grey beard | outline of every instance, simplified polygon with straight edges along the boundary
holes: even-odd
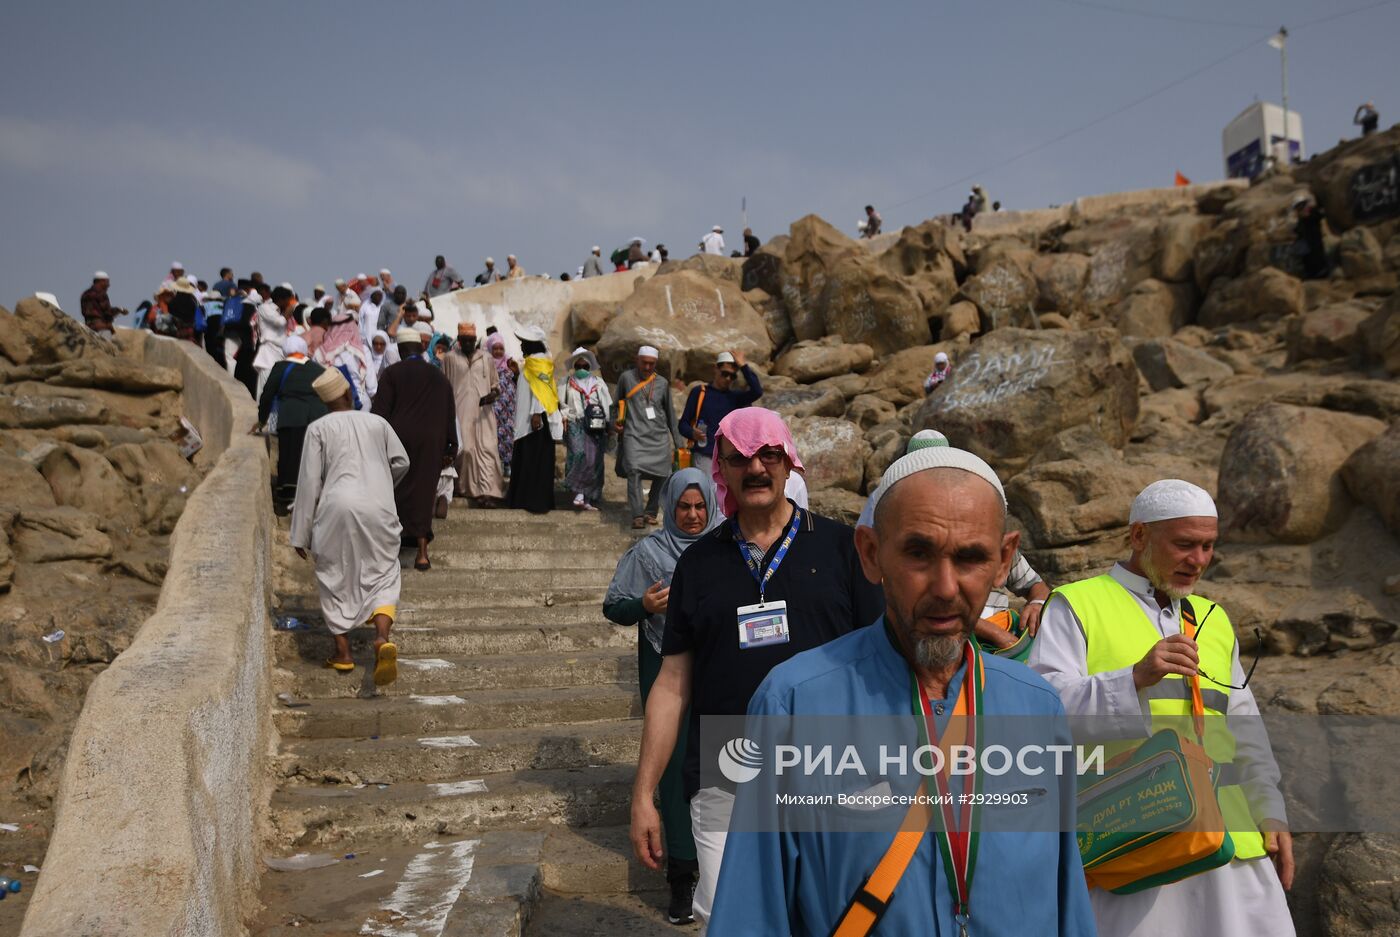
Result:
[[[967,636],[961,633],[954,635],[919,637],[914,640],[915,659],[918,666],[932,670],[952,666],[961,660]]]

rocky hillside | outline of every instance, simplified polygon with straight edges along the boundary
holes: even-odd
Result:
[[[1247,654],[1262,640],[1265,657],[1254,686],[1270,712],[1400,714],[1400,673],[1390,647],[1400,623],[1400,274],[1399,126],[1258,182],[1088,198],[1066,208],[984,217],[969,235],[936,219],[872,243],[852,241],[817,216],[804,217],[746,261],[702,256],[667,264],[617,308],[574,308],[574,338],[596,343],[610,376],[644,343],[657,345],[674,378],[703,380],[720,348],[741,346],[764,374],[765,403],[789,417],[806,464],[814,507],[849,520],[912,432],[929,427],[987,458],[1002,475],[1029,559],[1054,583],[1096,573],[1125,553],[1127,514],[1132,496],[1152,479],[1177,475],[1217,494],[1224,532],[1218,560],[1200,591],[1227,604]],[[1308,836],[1300,842],[1302,876],[1292,898],[1301,934],[1349,935],[1400,930],[1400,836]],[[1326,211],[1333,274],[1325,279],[1301,280],[1293,203],[1309,195]],[[925,398],[920,384],[940,349],[952,358],[953,378]]]
[[[18,832],[0,834],[0,875],[18,877],[30,888],[34,876],[20,872],[24,864],[41,865],[50,823],[49,814],[70,732],[91,681],[125,648],[154,607],[167,564],[168,536],[200,474],[167,436],[179,427],[181,373],[141,362],[142,336],[129,335],[120,346],[99,338],[53,306],[32,297],[19,302],[13,314],[0,307],[0,739],[0,821],[19,825]],[[0,918],[0,934],[16,933],[23,909],[7,904]]]

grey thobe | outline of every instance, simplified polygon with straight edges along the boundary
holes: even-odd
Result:
[[[458,476],[456,493],[460,496],[501,499],[506,493],[503,471],[497,448],[497,421],[493,407],[489,404],[482,406],[481,399],[498,388],[498,373],[493,360],[485,350],[477,348],[469,358],[456,348],[442,356],[442,369],[453,388],[460,442],[457,463]]]
[[[619,379],[615,399],[620,407],[625,399],[623,429],[618,458],[628,482],[629,505],[633,516],[656,516],[660,496],[661,482],[671,474],[674,453],[683,443],[677,427],[668,380],[658,373],[650,383],[627,399],[626,394],[645,380],[632,368],[624,372]],[[645,478],[654,482],[643,509],[642,482]]]
[[[591,253],[585,262],[581,276],[584,278],[600,276],[604,274],[603,273],[599,257]]]
[[[392,427],[380,416],[361,411],[340,411],[322,417],[307,428],[289,537],[292,546],[310,550],[315,557],[317,582],[323,617],[331,632],[339,635],[369,621],[378,609],[396,607],[400,590],[399,546],[401,529],[394,501],[394,487],[409,469],[409,458]]]

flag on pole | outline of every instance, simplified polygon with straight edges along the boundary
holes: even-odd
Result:
[[[1278,32],[1266,41],[1272,47],[1281,51],[1284,49],[1288,33],[1286,29],[1282,28]]]
[[[1185,176],[1178,170],[1175,173],[1175,186],[1186,186],[1191,184],[1191,180]]]

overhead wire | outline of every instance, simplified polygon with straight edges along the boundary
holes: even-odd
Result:
[[[1043,150],[1116,117],[1187,82],[1245,52],[1255,48],[1269,37],[1252,39],[1247,43],[1107,113],[1072,128],[1022,151],[1009,158],[919,194],[891,204],[889,208],[897,208],[965,184],[983,175],[1001,170]],[[1379,0],[1365,6],[1331,14],[1295,25],[1293,31],[1309,28],[1349,16],[1394,4],[1400,0]],[[1083,5],[1102,6],[1085,0],[1077,0]],[[1117,12],[1125,12],[1117,8],[1110,8]]]

